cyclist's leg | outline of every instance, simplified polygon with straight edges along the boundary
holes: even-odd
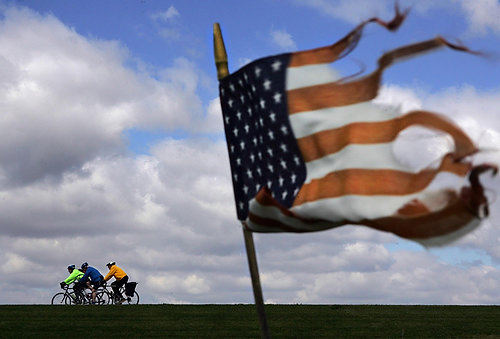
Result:
[[[84,293],[85,283],[83,282],[76,282],[73,287],[76,297],[77,295],[77,300],[82,303],[85,297]]]
[[[117,281],[116,285],[117,285],[119,291],[128,281],[128,275],[125,276],[118,281]],[[122,298],[123,300],[123,296],[120,292],[120,298]]]
[[[100,281],[93,282],[91,285],[92,293],[92,302],[95,303],[96,303],[97,290],[101,285],[102,284],[102,280],[98,280]]]
[[[91,300],[89,300],[89,304],[91,302],[95,303],[95,290],[93,286],[93,283],[90,281],[89,280],[86,284],[86,288],[87,288],[91,291],[90,296],[91,296]]]
[[[111,287],[114,293],[114,295],[116,300],[120,300],[121,296],[120,292],[119,291],[118,283],[117,281],[113,281],[115,282],[111,283]]]
[[[122,299],[123,299],[123,295],[119,292],[120,288],[124,286],[128,281],[128,276],[126,275],[121,279],[117,281],[115,281],[118,292],[118,296]]]

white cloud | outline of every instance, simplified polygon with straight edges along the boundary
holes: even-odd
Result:
[[[17,273],[32,269],[33,269],[35,265],[31,264],[29,261],[22,257],[14,253],[11,253],[6,256],[6,261],[0,266],[1,271],[6,273],[7,274]]]
[[[147,281],[147,283],[152,289],[160,292],[175,293],[183,292],[196,295],[209,292],[210,288],[207,283],[205,279],[194,274],[189,275],[184,277],[172,276],[173,275],[165,276],[150,276]]]
[[[441,10],[446,11],[446,15],[463,15],[468,22],[467,35],[483,35],[491,32],[495,34],[500,33],[500,22],[498,19],[500,15],[500,3],[496,0],[461,0],[443,1],[421,0],[406,0],[398,2],[401,8],[410,8],[412,12],[418,15],[425,16],[431,11]],[[381,18],[390,18],[394,11],[394,1],[388,0],[371,1],[369,0],[361,0],[354,2],[347,0],[337,0],[333,1],[325,0],[294,0],[297,4],[315,9],[320,13],[355,25],[369,18],[377,16]]]
[[[181,32],[177,29],[179,28],[160,28],[158,32],[159,35],[167,40],[175,41],[180,40],[181,36]]]
[[[477,141],[486,136],[483,133],[488,132],[500,131],[500,122],[497,117],[498,106],[500,102],[500,90],[484,92],[480,92],[471,86],[466,85],[458,88],[450,88],[442,92],[429,96],[427,100],[427,104],[429,108],[437,111],[442,111],[459,124],[473,138]]]
[[[157,20],[166,22],[170,21],[175,18],[180,16],[180,14],[176,8],[172,5],[165,11],[157,12],[151,15],[152,20]]]
[[[260,275],[261,282],[266,286],[266,289],[283,291],[284,290],[292,290],[297,288],[297,283],[294,279],[288,272],[276,271],[270,272],[265,272]],[[244,283],[247,281],[244,279]]]
[[[306,303],[322,303],[325,298],[334,303],[401,303],[405,304],[416,302],[426,304],[489,304],[493,300],[498,300],[498,296],[495,290],[496,281],[499,277],[500,271],[490,266],[480,266],[469,269],[448,266],[437,262],[434,257],[426,253],[406,252],[402,251],[394,255],[395,263],[386,270],[382,270],[371,272],[339,272],[323,274],[313,277],[298,294],[298,299]]]
[[[284,30],[272,30],[271,33],[271,38],[273,43],[277,45],[280,49],[285,50],[293,50],[297,49],[296,43],[295,42],[290,34]]]
[[[316,9],[322,14],[354,24],[358,24],[362,21],[375,16],[388,17],[393,14],[390,9],[393,5],[389,6],[389,1],[382,1],[360,0],[354,2],[347,0],[330,1],[326,0],[296,0],[296,3]]]
[[[186,129],[207,131],[203,124],[203,107],[196,93],[201,73],[193,64],[184,59],[177,59],[170,68],[161,71],[161,80],[157,80],[146,73],[138,73],[124,66],[130,59],[127,51],[116,43],[85,39],[51,16],[43,17],[27,10],[9,9],[0,23],[0,62],[7,69],[0,81],[0,107],[2,114],[0,125],[0,183],[2,187],[30,183],[38,180],[60,178],[65,171],[80,171],[84,163],[98,156],[123,150],[123,132],[132,127],[166,130]],[[192,120],[201,122],[193,125]]]
[[[379,95],[375,98],[374,102],[378,104],[385,105],[390,105],[399,107],[400,111],[405,112],[412,110],[422,109],[422,102],[418,95],[414,90],[407,88],[397,87],[399,86],[384,85],[380,90]]]
[[[500,34],[500,3],[496,0],[462,0],[461,3],[462,9],[469,23],[469,31],[473,34],[481,35],[490,32]]]
[[[224,124],[222,118],[222,112],[220,103],[219,98],[217,98],[210,101],[207,110],[205,123],[199,127],[202,132],[222,133]]]
[[[154,12],[151,16],[151,18],[157,28],[158,35],[168,41],[179,41],[182,35],[181,30],[179,24],[179,20],[177,20],[180,16],[180,14],[176,8],[172,5],[165,11]]]
[[[222,142],[167,140],[153,149],[153,155],[130,159],[122,156],[95,160],[87,164],[88,176],[65,175],[62,181],[56,185],[41,183],[2,192],[1,225],[0,255],[2,283],[0,290],[10,290],[9,283],[24,284],[27,288],[52,290],[66,274],[65,267],[69,264],[87,261],[103,272],[105,261],[116,260],[132,278],[139,281],[143,299],[150,302],[162,300],[174,292],[176,300],[197,301],[207,300],[205,294],[211,287],[213,276],[205,277],[212,271],[242,270],[244,259],[237,254],[240,246],[239,227],[233,222],[235,213],[231,202],[232,196],[227,165],[226,145]],[[159,289],[150,282],[157,276],[178,276],[172,291]],[[50,268],[50,274],[42,273],[32,268],[41,267]],[[46,302],[48,297],[40,295],[37,302]],[[216,302],[218,297],[215,293],[210,301]],[[10,300],[0,297],[0,303]],[[16,302],[22,302],[28,299],[20,298]]]

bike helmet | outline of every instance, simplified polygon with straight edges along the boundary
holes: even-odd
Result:
[[[86,262],[84,262],[81,266],[82,269],[84,269],[88,267],[88,263]]]
[[[110,261],[112,262],[109,262],[105,265],[108,267],[112,266],[116,264],[114,261]]]
[[[74,270],[75,269],[75,265],[70,265],[66,268],[69,270]]]

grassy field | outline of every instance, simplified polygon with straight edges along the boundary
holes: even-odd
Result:
[[[240,337],[255,338],[261,337],[256,313],[253,305],[146,305],[124,306],[46,306],[0,306],[0,338],[39,337],[93,337],[100,336],[125,337],[183,337],[192,338],[203,337],[236,338]],[[307,338],[330,337],[340,338],[344,337],[425,338],[445,337],[450,338],[500,338],[500,306],[387,306],[365,305],[267,305],[266,309],[272,337],[296,337]]]

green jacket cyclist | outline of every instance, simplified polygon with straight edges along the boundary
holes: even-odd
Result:
[[[61,287],[62,288],[63,288],[67,285],[69,285],[74,282],[80,280],[81,277],[83,277],[84,273],[79,270],[75,268],[75,265],[71,265],[67,267],[68,271],[70,274],[65,280],[60,283]]]

